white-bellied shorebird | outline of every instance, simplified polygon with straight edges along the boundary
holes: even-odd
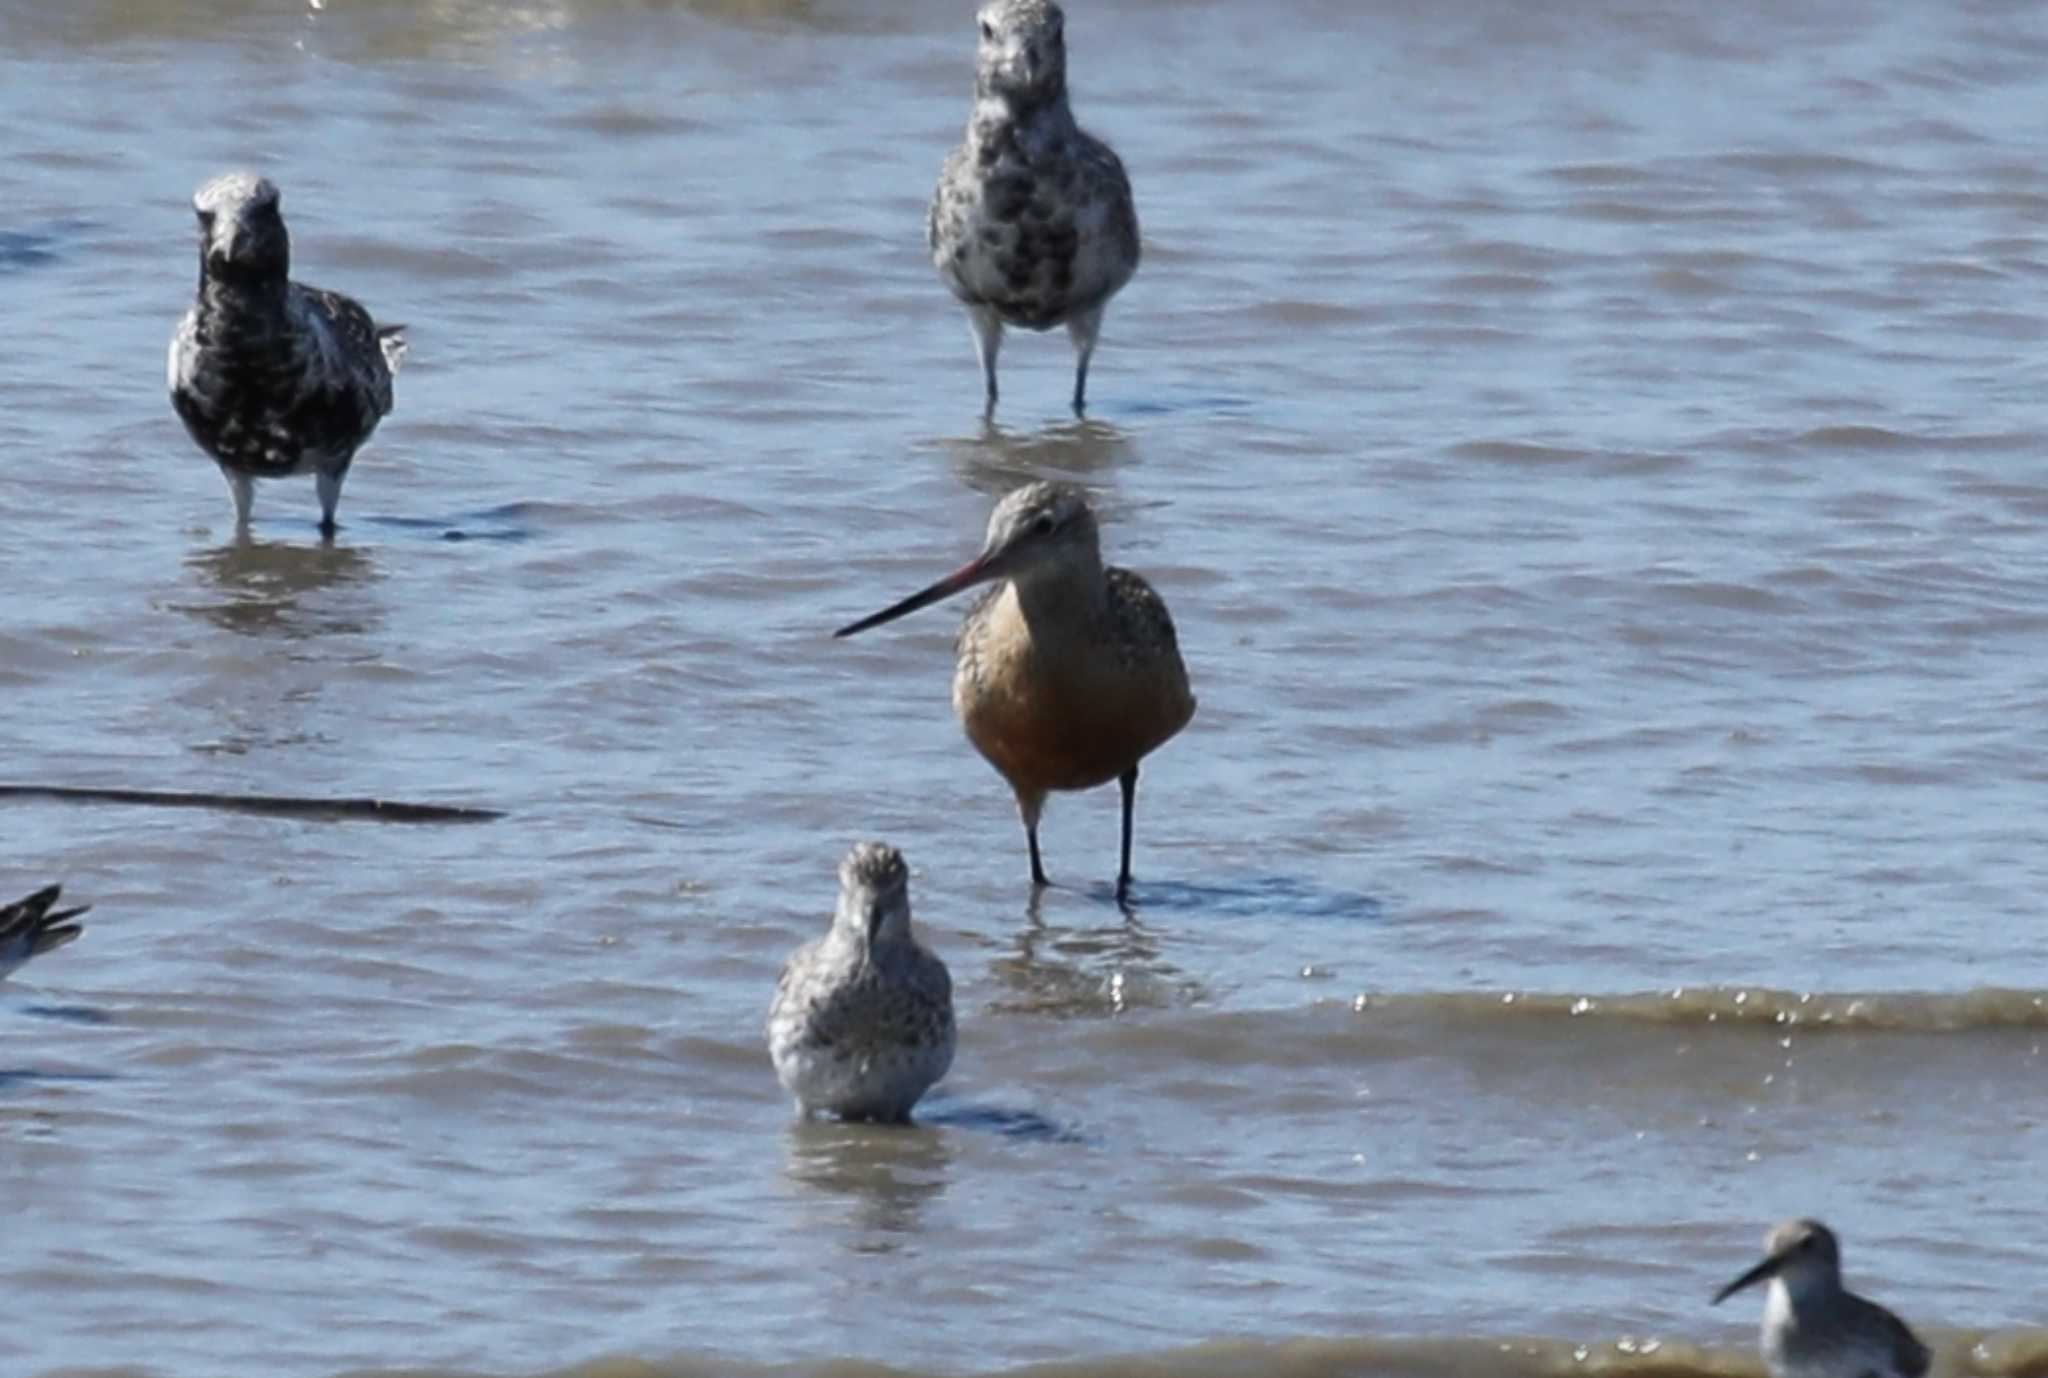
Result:
[[[70,921],[88,911],[89,905],[58,911],[53,908],[61,893],[61,885],[52,884],[19,901],[0,907],[0,978],[4,978],[34,957],[62,946],[82,935],[82,925]]]
[[[778,1078],[804,1113],[825,1112],[856,1120],[904,1122],[919,1099],[951,1067],[956,1037],[949,976],[943,961],[916,941],[911,928],[907,867],[900,851],[883,843],[867,842],[854,845],[840,866],[840,892],[829,931],[802,946],[789,959],[780,976],[767,1020],[767,1041]]]
[[[1760,1351],[1772,1378],[1923,1378],[1930,1366],[1930,1353],[1903,1321],[1887,1309],[1847,1290],[1841,1281],[1839,1244],[1833,1232],[1816,1220],[1794,1219],[1778,1225],[1767,1235],[1764,1259],[1716,1293],[1714,1304],[1757,1282],[1769,1280],[1760,1337]]]
[[[836,631],[842,638],[887,622],[979,583],[996,585],[973,604],[959,634],[952,702],[970,741],[1012,786],[1027,834],[1033,883],[1047,884],[1036,833],[1045,798],[1050,791],[1089,789],[1116,779],[1122,790],[1122,826],[1117,898],[1129,898],[1135,788],[1141,759],[1185,727],[1196,707],[1168,608],[1145,580],[1134,572],[1102,564],[1097,523],[1081,488],[1036,481],[1009,494],[993,509],[981,555],[956,572],[884,610]]]
[[[980,9],[975,100],[963,143],[943,164],[928,219],[928,246],[940,277],[968,311],[985,379],[985,414],[992,415],[997,399],[997,358],[1005,325],[1039,331],[1066,324],[1078,358],[1072,404],[1077,415],[1084,410],[1087,374],[1107,302],[1133,277],[1140,259],[1140,239],[1130,182],[1115,152],[1077,126],[1068,101],[1063,12],[1053,0],[991,0]]]
[[[347,296],[290,281],[290,242],[273,183],[249,173],[229,173],[200,186],[193,201],[200,227],[200,276],[195,304],[182,319],[171,341],[167,368],[172,404],[195,441],[217,462],[234,500],[238,531],[248,527],[255,480],[313,472],[325,534],[332,535],[340,490],[355,453],[393,406],[393,377],[405,349],[402,326],[377,326],[363,307]]]

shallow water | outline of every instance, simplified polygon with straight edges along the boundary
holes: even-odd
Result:
[[[425,802],[505,810],[501,821],[444,826],[0,796],[7,898],[55,878],[94,910],[86,937],[0,987],[0,1157],[7,1372],[856,1373],[1751,1373],[1755,1302],[1706,1307],[1780,1215],[1815,1213],[1842,1231],[1851,1283],[1894,1306],[1969,1372],[2038,1373],[2048,978],[2040,813],[2048,764],[2041,322],[2048,17],[2029,7],[1079,4],[1069,15],[1077,112],[1131,167],[1147,241],[1144,268],[1110,310],[1085,424],[1062,414],[1072,362],[1062,337],[1012,337],[997,427],[984,431],[968,332],[922,257],[923,201],[966,112],[973,36],[963,8],[936,4],[25,4],[0,6],[0,287],[14,346],[0,353],[0,783]],[[1112,557],[1150,576],[1174,608],[1201,710],[1143,774],[1134,914],[1114,907],[1115,792],[1055,799],[1044,832],[1055,888],[1034,900],[1008,796],[949,718],[950,607],[841,643],[828,635],[971,554],[993,495],[1038,474],[1092,487]],[[397,409],[349,477],[335,546],[319,545],[309,481],[264,486],[252,545],[163,398],[162,349],[193,285],[192,187],[244,163],[281,182],[299,273],[411,327]],[[765,1062],[759,1025],[779,961],[825,921],[838,855],[861,835],[902,844],[924,933],[953,966],[963,1048],[914,1132],[795,1124]]]

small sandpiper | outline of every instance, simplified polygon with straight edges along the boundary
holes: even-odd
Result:
[[[971,606],[958,637],[952,702],[970,742],[1010,783],[1025,827],[1033,884],[1047,885],[1036,832],[1048,791],[1089,789],[1116,779],[1122,794],[1122,836],[1116,897],[1129,900],[1135,788],[1141,759],[1178,733],[1191,720],[1196,704],[1165,603],[1139,574],[1102,563],[1097,522],[1081,488],[1040,481],[1015,490],[995,506],[980,555],[950,576],[834,634],[842,638],[892,620],[980,583],[995,584]]]
[[[340,489],[356,452],[393,407],[393,378],[405,350],[402,326],[377,326],[364,307],[347,296],[290,281],[290,241],[280,213],[278,189],[267,179],[237,171],[201,185],[193,200],[200,228],[200,275],[195,305],[181,320],[169,346],[168,381],[173,405],[192,437],[218,463],[235,505],[238,531],[247,531],[255,479],[288,477],[312,470],[322,511],[321,531],[332,537]]]
[[[826,1112],[851,1120],[906,1122],[919,1099],[950,1067],[957,1042],[949,974],[942,960],[917,942],[912,932],[906,865],[899,850],[877,841],[855,844],[839,867],[840,893],[829,931],[795,951],[780,976],[767,1021],[767,1041],[779,1080],[803,1113]]]
[[[1755,1283],[1769,1278],[1759,1349],[1772,1378],[1923,1378],[1930,1365],[1930,1352],[1895,1314],[1842,1286],[1838,1239],[1825,1225],[1810,1219],[1793,1219],[1776,1226],[1766,1238],[1766,1258],[1715,1294],[1714,1304]]]
[[[89,905],[59,911],[52,909],[61,894],[61,885],[52,884],[19,901],[0,907],[0,980],[34,957],[62,946],[79,937],[83,930],[82,925],[69,921],[88,911]]]
[[[928,219],[928,245],[940,277],[967,309],[985,377],[986,415],[992,415],[997,401],[997,358],[1005,325],[1040,331],[1065,323],[1077,354],[1073,410],[1083,413],[1088,369],[1107,302],[1132,278],[1140,259],[1140,236],[1129,179],[1115,152],[1077,126],[1068,101],[1062,10],[1053,0],[991,0],[978,11],[979,39],[975,101],[963,144],[949,155],[942,168]]]

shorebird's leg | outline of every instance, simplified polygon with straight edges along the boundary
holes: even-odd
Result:
[[[1050,884],[1042,866],[1037,830],[1044,800],[1043,793],[1028,796],[1021,793],[1017,796],[1019,811],[1026,830],[1033,886],[1042,887]]]
[[[323,469],[315,472],[316,491],[322,510],[320,530],[324,536],[332,538],[337,530],[335,514],[346,469],[332,473]]]
[[[1072,406],[1077,417],[1085,414],[1085,396],[1088,367],[1097,342],[1103,315],[1103,306],[1099,306],[1069,318],[1068,331],[1077,355],[1076,377]]]
[[[969,306],[967,309],[985,379],[985,416],[992,416],[998,399],[997,371],[997,359],[1002,340],[1003,326],[1000,318],[993,309],[985,306]]]
[[[1119,903],[1127,902],[1131,878],[1131,861],[1135,792],[1139,768],[1135,764],[1119,778],[1122,806],[1122,820],[1120,866],[1116,892]]]
[[[236,512],[236,526],[238,535],[247,536],[253,502],[254,480],[249,476],[221,467],[222,476],[229,490]]]

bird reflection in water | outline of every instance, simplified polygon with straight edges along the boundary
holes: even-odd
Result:
[[[1115,1016],[1135,1007],[1164,1008],[1188,1004],[1202,995],[1200,984],[1161,957],[1161,939],[1130,909],[1118,923],[1087,926],[1048,925],[1042,911],[1044,892],[1033,892],[1024,909],[1024,923],[1013,928],[1010,939],[1012,951],[990,962],[990,976],[1010,992],[990,1007],[1000,1011],[1083,1018]]]
[[[922,1210],[949,1187],[953,1155],[943,1134],[926,1129],[801,1119],[792,1122],[786,1137],[785,1173],[792,1182],[810,1190],[846,1198],[853,1208],[848,1223],[865,1233],[850,1245],[858,1252],[889,1253],[901,1246],[894,1237],[918,1230]]]
[[[361,591],[381,577],[372,557],[355,548],[328,544],[309,546],[247,540],[194,553],[185,562],[205,586],[200,601],[179,603],[178,608],[235,634],[292,639],[359,634],[375,629],[382,613]]]
[[[1050,476],[1078,480],[1101,475],[1134,455],[1130,433],[1115,425],[1099,421],[1069,419],[1029,431],[1009,430],[987,421],[975,435],[939,440],[934,447],[944,452],[964,485],[994,499],[1029,481]]]

